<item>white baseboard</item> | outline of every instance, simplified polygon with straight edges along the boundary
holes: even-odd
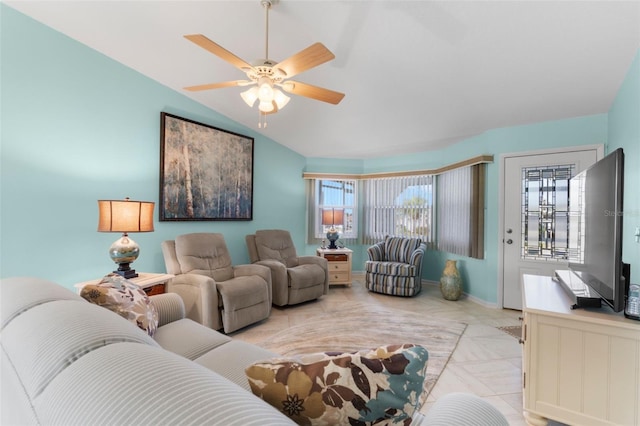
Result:
[[[468,299],[473,302],[485,307],[495,309],[501,309],[497,303],[491,303],[483,300],[476,297],[463,292],[461,297]],[[439,281],[435,281],[422,279],[422,284],[432,286],[439,286],[440,285]],[[360,275],[364,276],[365,272],[363,271],[353,271],[351,275]]]

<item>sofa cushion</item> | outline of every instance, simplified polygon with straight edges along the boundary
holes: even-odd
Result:
[[[108,309],[114,312],[133,323],[146,332],[149,336],[153,336],[158,326],[158,313],[155,307],[146,294],[139,286],[129,281],[118,274],[113,273],[105,276],[99,283],[85,285],[81,290],[80,295],[88,301]]]
[[[385,240],[385,260],[395,262],[407,263],[410,261],[412,253],[421,245],[421,239],[416,238],[394,237],[387,237]]]
[[[2,333],[2,346],[11,362],[14,369],[23,382],[26,393],[32,399],[41,393],[56,376],[87,354],[100,347],[122,342],[130,342],[158,347],[157,343],[146,334],[126,320],[114,313],[81,300],[63,300],[53,301],[33,307],[17,317],[6,326]]]
[[[277,354],[257,346],[243,341],[230,339],[230,341],[211,350],[193,361],[213,371],[230,380],[250,392],[250,388],[245,373],[245,369],[253,363],[262,360],[278,356]]]
[[[30,277],[14,277],[2,279],[2,284],[0,302],[0,306],[1,328],[3,328],[13,319],[25,311],[35,306],[57,300],[82,300],[80,296],[69,290],[49,281],[42,279]]]
[[[182,357],[158,348],[124,342],[97,349],[84,356],[58,375],[34,403],[41,424],[76,425],[204,425],[223,424],[227,426],[268,425],[290,425],[290,420],[256,397],[215,373]]]
[[[154,340],[165,349],[189,359],[193,360],[222,345],[231,341],[231,338],[207,327],[203,327],[198,323],[190,319],[185,318],[167,324],[159,328],[154,336]]]
[[[329,352],[302,356],[296,359],[277,358],[252,364],[246,371],[252,392],[272,405],[299,424],[325,425],[336,424],[382,424],[409,424],[414,413],[420,407],[429,352],[425,348],[411,344],[384,346],[376,349],[350,353]]]

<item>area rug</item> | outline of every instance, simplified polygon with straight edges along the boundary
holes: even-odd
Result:
[[[457,321],[431,320],[427,314],[418,314],[411,312],[362,304],[353,304],[348,307],[309,318],[308,323],[291,327],[257,344],[284,356],[290,356],[329,351],[357,351],[363,349],[369,349],[388,344],[415,343],[423,346],[430,352],[423,399],[429,394],[449,360],[459,340],[467,325]]]
[[[522,338],[522,327],[520,326],[506,326],[502,327],[497,327],[497,328],[506,333],[518,339]]]

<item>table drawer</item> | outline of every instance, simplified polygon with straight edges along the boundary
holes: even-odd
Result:
[[[328,267],[330,273],[341,272],[348,272],[350,266],[348,262],[331,262],[333,263],[329,263]]]
[[[343,262],[347,262],[348,260],[348,255],[346,254],[325,254],[324,257],[330,262],[336,262],[340,261]]]
[[[329,279],[330,283],[341,283],[341,282],[345,283],[350,282],[349,272],[340,272],[330,271],[329,274]]]
[[[156,295],[165,293],[165,285],[166,284],[162,283],[161,284],[157,284],[147,287],[143,289],[148,296]]]

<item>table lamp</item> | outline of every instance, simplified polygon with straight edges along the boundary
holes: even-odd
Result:
[[[331,225],[326,235],[327,238],[330,242],[329,249],[336,249],[338,248],[335,243],[339,238],[339,234],[335,228],[336,224],[342,225],[344,220],[344,209],[333,209],[323,209],[322,214],[322,225]]]
[[[98,200],[99,215],[98,232],[123,232],[122,237],[113,243],[109,249],[109,253],[112,260],[120,266],[114,272],[127,279],[139,276],[135,270],[130,268],[130,264],[138,258],[140,251],[139,245],[128,236],[128,232],[154,232],[153,219],[154,202],[138,201],[131,200],[127,197],[123,200]]]

